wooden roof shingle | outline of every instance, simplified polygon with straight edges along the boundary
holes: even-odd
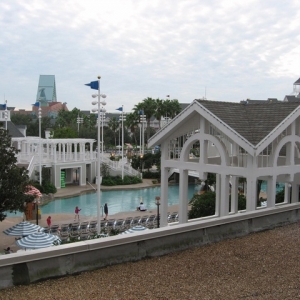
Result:
[[[246,139],[253,145],[256,145],[272,131],[277,126],[300,105],[300,102],[271,102],[246,104],[226,102],[203,100],[197,100],[200,104]]]

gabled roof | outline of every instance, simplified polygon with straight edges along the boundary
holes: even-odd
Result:
[[[299,95],[295,96],[296,95],[287,95],[286,97],[285,95],[285,100],[288,102],[300,102],[300,98]]]
[[[200,104],[228,125],[252,144],[256,145],[264,138],[291,113],[300,105],[300,103],[292,102],[267,102],[248,105],[246,104],[225,102],[201,100],[197,100]]]
[[[300,85],[300,77],[298,80],[294,82],[294,85]]]
[[[7,126],[8,134],[12,137],[24,137],[24,136],[13,122],[9,121],[7,121]]]

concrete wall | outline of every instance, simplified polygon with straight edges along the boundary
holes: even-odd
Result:
[[[201,246],[227,239],[239,237],[252,233],[270,229],[300,221],[300,203],[269,209],[261,209],[253,213],[242,212],[234,215],[216,219],[211,217],[197,220],[191,220],[185,224],[174,224],[167,227],[151,230],[141,233],[128,234],[58,246],[43,249],[0,256],[0,289],[21,284],[29,284],[37,281],[65,275],[74,274],[107,266],[132,261],[137,261],[146,258],[164,255],[175,251],[179,251],[196,246]]]

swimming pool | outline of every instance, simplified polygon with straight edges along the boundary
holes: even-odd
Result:
[[[148,209],[156,209],[155,201],[155,197],[160,195],[161,187],[154,187],[152,188],[148,188],[128,190],[101,191],[101,205],[108,204],[109,214],[115,214],[120,212],[135,211],[141,200]],[[57,199],[48,203],[49,204],[40,207],[42,214],[46,214],[48,215],[62,213],[73,214],[76,206],[81,208],[80,214],[86,216],[97,216],[97,193],[89,193],[78,196],[64,199]],[[169,186],[168,191],[168,205],[174,205],[179,203],[179,188],[178,184],[173,186]],[[194,193],[197,192],[197,186],[193,185],[189,185],[188,190],[188,199],[191,199]],[[8,216],[21,216],[21,213],[14,214],[9,213]]]

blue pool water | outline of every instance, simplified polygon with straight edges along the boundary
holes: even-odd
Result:
[[[141,201],[141,199],[148,209],[156,209],[155,201],[155,197],[160,195],[161,187],[154,187],[152,188],[148,188],[129,190],[101,191],[101,205],[108,204],[109,214],[115,214],[121,212],[134,211]],[[44,206],[40,206],[41,212],[43,214],[49,215],[53,214],[62,213],[73,214],[76,206],[81,208],[80,214],[87,216],[97,216],[97,193],[90,193],[70,198],[62,199],[57,199]],[[168,205],[174,205],[179,203],[179,185],[169,186],[168,191]],[[189,201],[195,192],[197,192],[197,186],[193,185],[189,185],[188,192]],[[8,214],[8,216],[21,216],[22,213],[12,214]]]

